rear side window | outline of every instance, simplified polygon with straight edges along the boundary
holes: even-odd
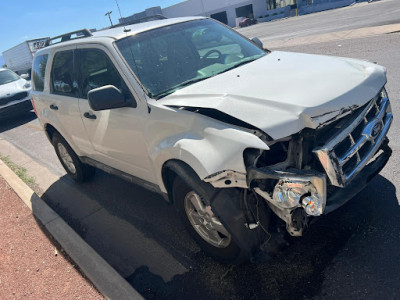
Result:
[[[44,89],[44,81],[48,56],[47,54],[36,57],[34,62],[32,74],[33,90],[42,92]]]
[[[133,99],[133,98],[127,86],[117,70],[109,58],[103,51],[96,49],[80,49],[79,52],[80,59],[79,70],[81,84],[82,98],[88,99],[87,95],[90,90],[107,85],[112,85],[121,90],[125,97],[125,99]]]
[[[74,59],[73,50],[57,52],[54,57],[52,68],[52,93],[57,94],[69,96],[78,97],[78,85],[74,75]]]

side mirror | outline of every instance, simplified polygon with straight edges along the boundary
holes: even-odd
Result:
[[[124,96],[120,90],[114,86],[110,85],[105,86],[101,87],[88,91],[88,98],[90,107],[95,111],[105,110],[119,108],[129,106],[131,106],[131,103],[125,100]]]
[[[29,78],[29,75],[27,74],[22,74],[19,76],[23,79],[25,79]]]
[[[262,49],[264,50],[264,48],[263,44],[259,38],[255,37],[254,36],[251,40],[251,41]]]

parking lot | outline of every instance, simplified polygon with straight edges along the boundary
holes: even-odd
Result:
[[[37,162],[37,166],[25,166],[36,178],[37,190],[45,201],[73,227],[78,234],[102,256],[147,299],[183,298],[203,299],[207,297],[214,299],[316,298],[333,299],[338,297],[355,298],[397,298],[400,275],[400,222],[400,193],[396,188],[400,183],[398,166],[400,162],[399,112],[400,83],[400,32],[359,39],[339,40],[315,44],[305,44],[280,50],[350,57],[372,61],[387,67],[388,73],[387,89],[392,102],[395,119],[389,134],[393,155],[387,166],[371,183],[367,188],[346,205],[315,223],[304,238],[291,239],[288,248],[278,256],[262,263],[233,266],[220,264],[205,256],[190,238],[176,216],[173,207],[167,205],[161,197],[140,187],[99,171],[93,181],[79,185],[67,177],[33,113],[23,115],[13,120],[0,121],[0,137]],[[260,24],[253,28],[258,32],[269,28]],[[50,175],[44,179],[44,170]],[[250,35],[254,32],[242,32]]]

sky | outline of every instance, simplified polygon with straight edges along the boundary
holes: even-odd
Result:
[[[111,18],[114,24],[118,23],[119,15],[118,9],[115,0],[10,0],[0,0],[0,55],[4,51],[26,40],[44,37],[53,37],[65,33],[84,28],[95,28],[99,29],[110,25],[108,17],[103,15],[108,11],[112,11]],[[184,1],[182,0],[118,0],[122,15],[124,17],[128,16],[154,6],[160,6],[163,8]]]

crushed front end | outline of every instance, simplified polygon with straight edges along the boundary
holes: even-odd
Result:
[[[329,121],[314,130],[310,129],[305,129],[301,132],[288,138],[270,143],[270,150],[257,152],[254,148],[244,154],[247,161],[247,184],[257,197],[261,197],[273,212],[286,223],[286,228],[291,236],[301,236],[303,231],[314,217],[329,213],[342,205],[362,190],[373,177],[379,173],[386,164],[391,154],[391,150],[388,144],[387,134],[393,118],[389,100],[384,88],[379,94],[366,104]]]

